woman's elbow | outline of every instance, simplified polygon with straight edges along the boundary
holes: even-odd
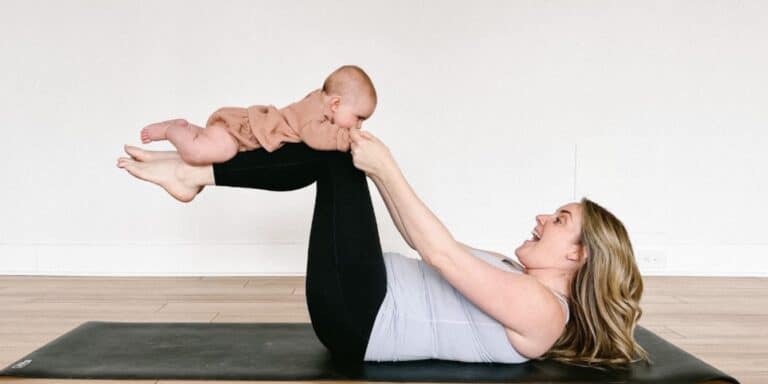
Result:
[[[516,340],[513,344],[514,348],[524,357],[531,360],[537,359],[545,355],[551,348],[554,342],[550,343],[544,343],[526,338],[521,338]]]
[[[424,262],[433,267],[439,270],[443,264],[444,264],[449,260],[448,253],[443,249],[438,248],[434,248],[418,249],[414,248],[419,254]]]

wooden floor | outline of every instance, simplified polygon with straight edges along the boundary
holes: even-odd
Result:
[[[120,278],[0,276],[0,368],[4,367],[82,323],[91,320],[193,322],[310,322],[304,301],[304,277],[273,277],[265,278],[229,277]],[[646,288],[642,306],[645,312],[640,324],[706,362],[746,383],[768,383],[768,278],[729,278],[645,277]],[[123,384],[134,382],[127,380],[56,380],[0,378],[0,384],[11,382],[46,383],[61,382],[107,382]],[[182,381],[148,380],[140,383],[178,383]],[[188,381],[196,384],[202,381]]]

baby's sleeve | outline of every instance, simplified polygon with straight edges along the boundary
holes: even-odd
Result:
[[[304,125],[300,131],[301,140],[310,147],[319,150],[336,150],[344,152],[348,151],[350,147],[350,143],[349,130],[340,127],[327,121],[312,120]]]

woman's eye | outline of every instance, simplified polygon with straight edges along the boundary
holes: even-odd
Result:
[[[558,216],[555,220],[556,223],[560,221],[560,219]]]

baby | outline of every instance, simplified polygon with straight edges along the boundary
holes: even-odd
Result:
[[[141,130],[141,139],[143,144],[160,140],[168,140],[175,146],[181,159],[190,165],[204,165],[226,161],[235,156],[237,152],[263,148],[271,153],[288,142],[305,142],[308,146],[318,150],[329,150],[348,151],[350,146],[349,129],[361,129],[361,124],[373,114],[377,103],[376,91],[368,75],[360,67],[348,65],[337,69],[326,78],[322,88],[313,91],[301,100],[281,109],[268,105],[254,105],[247,108],[233,107],[224,107],[217,110],[210,116],[204,128],[192,124],[183,119],[176,119],[150,124]]]

